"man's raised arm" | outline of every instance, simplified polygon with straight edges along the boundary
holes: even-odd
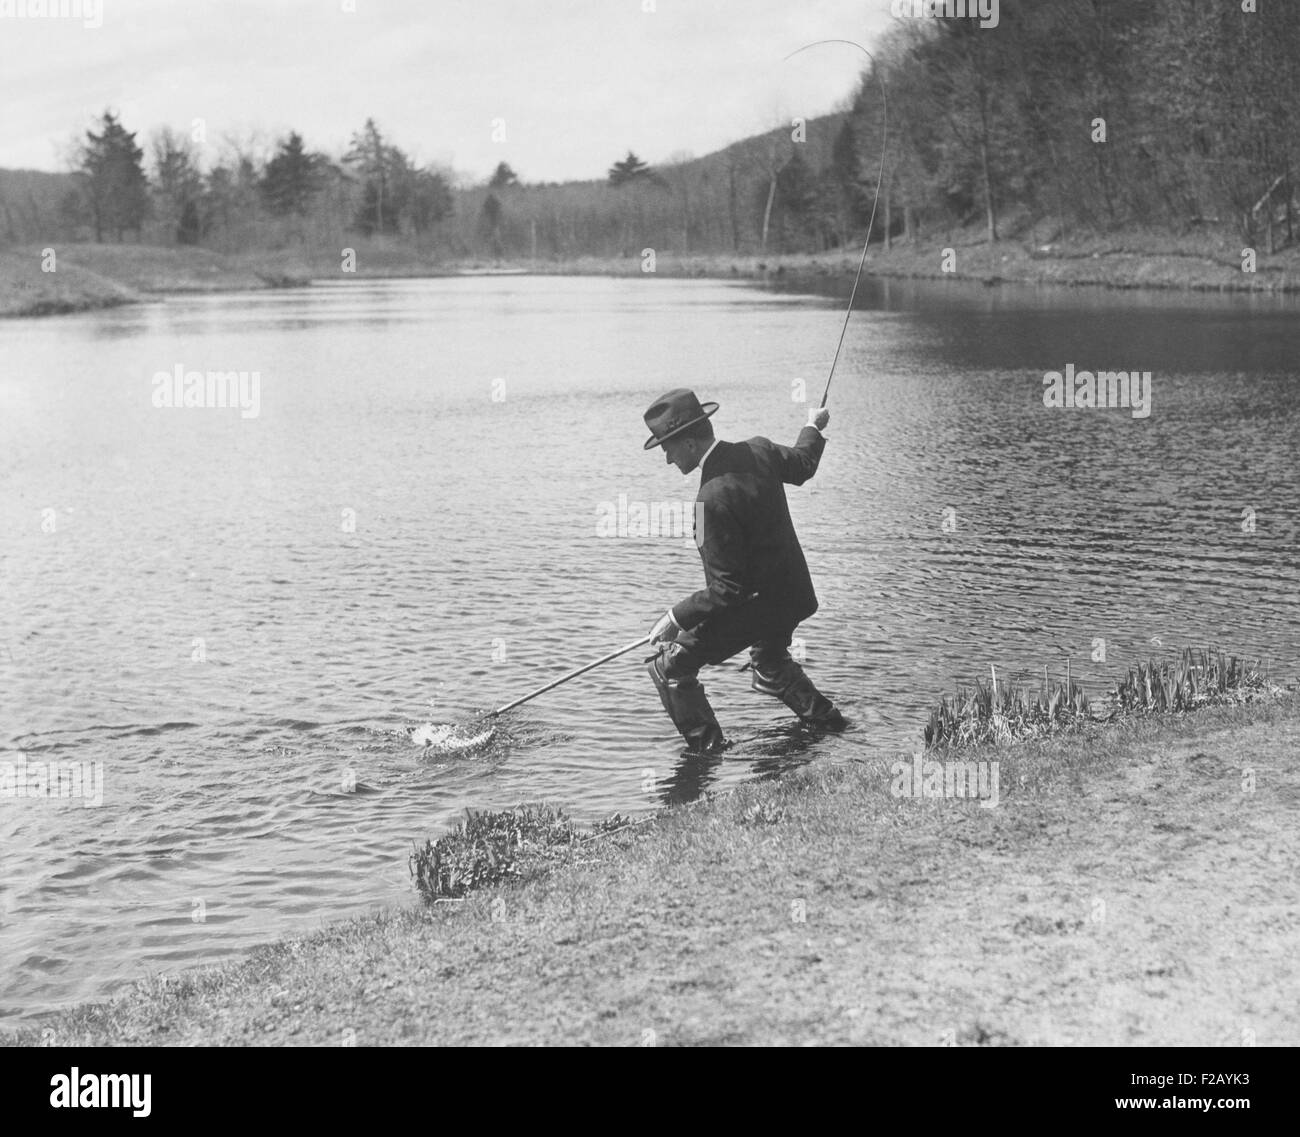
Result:
[[[802,429],[794,447],[775,446],[782,460],[782,478],[784,482],[795,485],[801,485],[815,475],[826,441],[822,433],[829,420],[829,412],[825,407],[809,411],[809,425]]]

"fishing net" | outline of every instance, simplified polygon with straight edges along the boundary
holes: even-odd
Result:
[[[413,744],[423,747],[425,754],[446,755],[468,753],[480,750],[488,746],[497,733],[495,724],[480,721],[465,723],[427,723],[410,729],[410,736]]]

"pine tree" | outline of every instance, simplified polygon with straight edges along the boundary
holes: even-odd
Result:
[[[270,211],[281,216],[291,214],[301,217],[306,215],[321,184],[324,159],[319,155],[306,152],[301,135],[292,132],[280,142],[276,153],[266,165],[259,188],[263,200]]]
[[[111,111],[105,111],[101,121],[101,133],[87,132],[87,140],[81,155],[81,171],[85,176],[85,185],[92,215],[96,241],[102,244],[106,230],[114,233],[120,243],[126,230],[140,231],[148,208],[148,183],[142,163],[143,151],[136,143],[136,134],[126,131]]]
[[[651,167],[645,163],[629,150],[625,159],[614,163],[608,172],[608,182],[610,186],[617,188],[640,181],[647,181],[658,184],[661,180]]]
[[[500,162],[488,184],[489,190],[499,190],[518,186],[519,182],[515,172],[506,162]]]

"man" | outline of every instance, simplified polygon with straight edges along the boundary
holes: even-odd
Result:
[[[694,751],[709,752],[724,746],[723,734],[696,674],[703,665],[719,663],[750,647],[753,690],[782,699],[806,724],[832,730],[845,727],[841,713],[814,686],[788,652],[795,627],[819,607],[806,564],[789,512],[783,484],[801,485],[815,474],[826,441],[821,433],[830,419],[825,408],[812,412],[794,447],[783,447],[759,436],[740,444],[716,440],[710,418],[719,408],[716,402],[701,404],[692,390],[674,389],[655,402],[643,416],[652,433],[644,448],[664,447],[667,461],[685,474],[701,469],[701,482],[696,505],[695,539],[705,568],[706,587],[673,606],[652,628],[651,643],[658,646],[648,669],[670,718]]]

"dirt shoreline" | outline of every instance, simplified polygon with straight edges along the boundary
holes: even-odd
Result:
[[[83,244],[55,249],[55,272],[44,271],[45,251],[34,247],[0,253],[0,316],[21,317],[86,311],[189,293],[309,286],[313,281],[341,279],[398,279],[490,274],[650,276],[642,257],[499,261],[443,260],[398,247],[357,248],[355,275],[342,273],[337,254],[311,256],[304,250],[227,257],[205,249]],[[1283,294],[1300,292],[1300,250],[1289,250],[1274,257],[1260,256],[1256,273],[1242,272],[1241,251],[1222,241],[1211,244],[1138,234],[1039,246],[1007,241],[996,246],[945,244],[946,237],[915,246],[897,245],[889,252],[875,246],[868,259],[865,274],[884,279],[956,280],[987,285],[1012,284],[1129,290],[1136,289]],[[653,274],[658,277],[757,281],[795,290],[803,286],[815,291],[841,286],[846,295],[859,261],[856,251],[781,256],[657,254]]]
[[[589,843],[521,885],[490,889],[461,903],[394,911],[277,942],[219,969],[150,978],[115,1000],[64,1011],[7,1040],[19,1044],[521,1044],[1260,1045],[1300,1043],[1300,1009],[1294,997],[1300,963],[1299,700],[1129,721],[1089,734],[963,754],[962,759],[1000,763],[1000,804],[896,797],[889,757],[828,764],[655,815],[653,821]]]

